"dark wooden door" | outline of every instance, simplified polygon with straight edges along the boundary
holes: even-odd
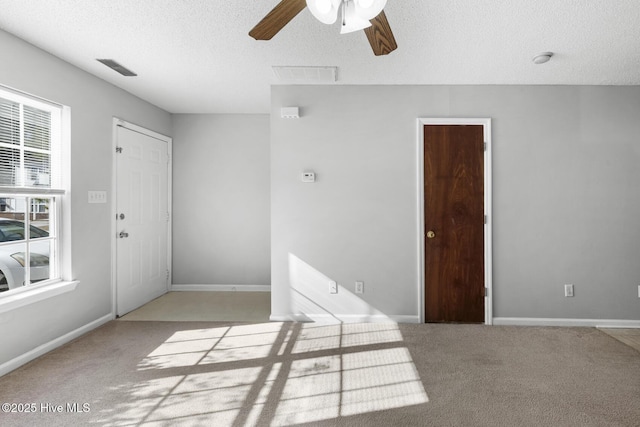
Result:
[[[425,322],[466,322],[471,323],[484,322],[484,141],[482,125],[424,125],[424,181],[425,267]]]

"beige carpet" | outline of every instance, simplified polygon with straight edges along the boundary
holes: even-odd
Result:
[[[638,426],[640,418],[640,353],[594,328],[491,327],[476,325],[432,325],[358,324],[327,325],[271,322],[267,323],[113,321],[1,378],[0,402],[32,405],[33,411],[0,413],[1,426],[231,426],[421,426]]]
[[[133,321],[233,321],[264,322],[269,321],[271,292],[182,292],[170,292],[123,316],[118,320]]]

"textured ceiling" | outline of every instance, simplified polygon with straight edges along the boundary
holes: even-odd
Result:
[[[338,84],[551,84],[640,85],[640,0],[389,0],[385,11],[400,48],[385,57],[374,57],[363,32],[340,35],[338,25],[327,26],[316,21],[306,9],[270,41],[255,41],[247,35],[248,31],[277,4],[276,0],[0,0],[0,28],[172,113],[265,113],[269,111],[270,85],[276,83],[271,67],[275,65],[300,66],[338,66]],[[95,58],[112,58],[137,73],[138,77],[123,77],[97,62]],[[554,51],[554,58],[545,65],[533,65],[531,58],[542,51]]]

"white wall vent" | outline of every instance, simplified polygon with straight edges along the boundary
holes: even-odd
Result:
[[[299,84],[329,84],[337,82],[337,67],[319,66],[274,66],[272,67],[278,83]]]

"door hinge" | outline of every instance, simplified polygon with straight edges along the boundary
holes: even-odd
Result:
[[[487,297],[489,296],[489,291],[487,287],[485,287],[484,290],[484,296]]]
[[[487,215],[484,215],[484,224],[487,224]]]
[[[167,217],[166,215],[167,222],[169,222],[171,218],[170,215],[169,211],[168,213],[167,211]]]
[[[487,144],[488,143],[484,142],[484,151],[487,151]]]
[[[116,147],[115,149],[116,153],[122,153],[123,149],[122,147]]]
[[[166,273],[166,280],[168,281],[170,278],[170,272],[167,268]]]

